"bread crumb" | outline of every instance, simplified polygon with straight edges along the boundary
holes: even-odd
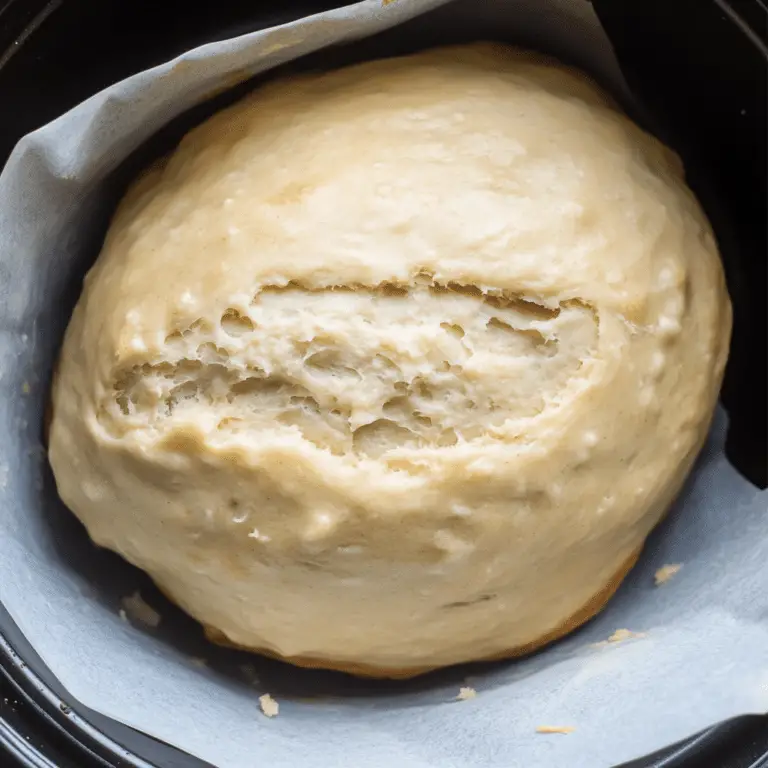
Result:
[[[279,712],[279,703],[273,699],[270,694],[264,694],[259,697],[259,702],[262,713],[268,718],[272,718],[277,716]]]
[[[209,665],[206,659],[198,657],[190,657],[189,661],[194,667],[201,668],[205,668]]]
[[[682,564],[667,564],[657,570],[654,577],[656,586],[660,586],[668,581],[682,569]]]
[[[575,727],[571,726],[560,726],[542,725],[536,727],[536,732],[542,734],[568,734],[575,731]]]
[[[591,647],[601,647],[631,639],[637,639],[645,637],[645,633],[634,632],[624,628],[614,630],[614,633],[606,640],[591,644]]]
[[[161,618],[160,614],[145,602],[137,590],[133,595],[122,598],[123,611],[121,613],[121,619],[124,613],[131,622],[138,622],[151,628],[155,628],[160,625]]]
[[[31,390],[31,387],[29,383],[25,381],[22,385],[22,392],[25,396],[26,395],[30,394]]]
[[[477,697],[477,692],[474,688],[466,686],[467,687],[461,687],[457,696],[456,695],[456,700],[461,701],[468,700]]]
[[[119,617],[123,622],[128,623],[128,618],[125,610],[121,608],[118,612]]]

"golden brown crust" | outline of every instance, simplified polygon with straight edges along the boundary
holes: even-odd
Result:
[[[219,629],[203,624],[206,638],[215,644],[247,651],[285,662],[299,667],[337,671],[357,676],[384,679],[409,679],[435,670],[440,667],[396,668],[384,668],[350,662],[340,662],[329,659],[319,659],[299,656],[295,657],[285,657],[270,650],[249,648],[233,643]],[[606,605],[637,561],[641,551],[642,546],[625,562],[604,588],[595,595],[575,614],[566,622],[536,641],[485,658],[469,660],[475,662],[489,662],[528,655],[567,635],[599,613]],[[161,591],[172,600],[171,596],[161,587]]]
[[[309,657],[290,661],[378,676],[405,676],[474,659],[528,653],[588,619],[605,600],[593,598],[657,522],[687,470],[716,400],[730,320],[716,241],[667,151],[616,112],[583,79],[542,64],[506,62],[497,47],[423,52],[417,59],[384,61],[266,88],[195,129],[181,144],[164,173],[150,172],[123,201],[91,273],[62,349],[49,454],[60,495],[94,537],[164,582],[189,613],[243,646]],[[606,205],[605,189],[620,189],[625,205]],[[355,616],[355,631],[332,617]],[[446,607],[478,601],[477,607],[443,612]]]

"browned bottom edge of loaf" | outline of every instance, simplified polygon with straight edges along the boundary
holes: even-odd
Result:
[[[233,642],[221,631],[203,623],[206,638],[216,644],[250,652],[285,662],[298,667],[343,672],[354,676],[385,679],[407,679],[439,669],[441,666],[430,666],[399,668],[389,668],[346,661],[338,661],[331,659],[296,656],[287,657],[267,649],[247,647]],[[608,584],[590,599],[585,605],[564,623],[537,640],[493,655],[475,659],[467,659],[465,663],[474,662],[489,662],[527,655],[565,636],[592,618],[603,609],[628,573],[636,563],[642,547],[628,558],[610,580]]]

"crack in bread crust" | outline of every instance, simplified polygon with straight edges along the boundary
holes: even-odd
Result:
[[[246,306],[227,306],[217,321],[204,317],[167,334],[162,354],[116,373],[112,397],[99,412],[102,425],[117,437],[135,428],[172,429],[178,419],[204,406],[218,415],[217,431],[224,436],[275,428],[298,431],[306,440],[333,453],[376,458],[394,448],[446,448],[480,438],[499,439],[508,420],[534,418],[551,405],[594,352],[598,335],[597,312],[585,302],[570,300],[550,305],[519,294],[454,282],[441,283],[420,272],[407,284],[386,283],[375,286],[337,285],[310,288],[295,282],[263,287]],[[479,375],[490,366],[495,376]]]

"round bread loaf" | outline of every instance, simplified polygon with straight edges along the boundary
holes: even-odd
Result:
[[[168,160],[135,183],[121,204],[69,325],[54,386],[49,455],[61,496],[100,545],[113,549],[144,570],[215,639],[303,664],[383,676],[406,676],[444,665],[527,652],[586,621],[608,599],[680,487],[709,426],[727,354],[732,317],[715,240],[674,154],[629,121],[587,77],[533,54],[487,44],[443,49],[273,82],[190,132]]]

